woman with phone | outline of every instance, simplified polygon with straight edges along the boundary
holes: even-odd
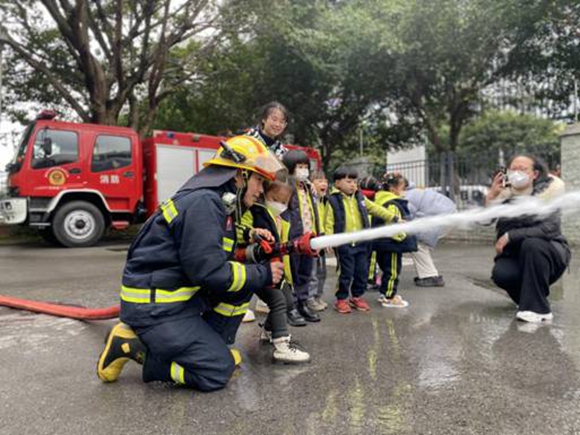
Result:
[[[553,316],[548,299],[550,285],[559,279],[569,264],[571,254],[567,241],[561,232],[561,220],[559,211],[547,216],[531,216],[525,215],[514,218],[499,218],[496,223],[496,252],[495,263],[492,273],[492,279],[498,286],[505,290],[518,307],[516,319],[532,323],[540,323],[551,320]],[[516,155],[510,161],[506,172],[499,171],[495,176],[486,200],[487,205],[512,202],[519,198],[529,196],[549,200],[565,192],[562,179],[548,173],[546,165],[539,158],[529,155]]]

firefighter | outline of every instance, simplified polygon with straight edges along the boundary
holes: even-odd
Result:
[[[284,264],[277,262],[266,264],[244,264],[233,261],[236,225],[245,211],[263,194],[263,179],[275,179],[276,173],[284,167],[262,143],[251,137],[237,136],[222,144],[213,158],[204,164],[204,169],[192,178],[146,222],[129,249],[122,281],[120,323],[114,326],[107,338],[105,348],[98,361],[97,374],[105,383],[117,380],[126,362],[132,360],[143,364],[143,382],[166,381],[208,391],[220,389],[226,385],[241,358],[238,351],[227,346],[234,343],[236,333],[255,290],[281,282]]]

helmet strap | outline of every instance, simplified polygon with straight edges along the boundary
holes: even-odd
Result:
[[[250,176],[250,171],[246,170],[247,169],[242,169],[240,173],[241,173],[242,183],[243,181],[242,187],[238,187],[236,190],[236,221],[241,223],[241,221],[245,207],[243,201],[243,199],[247,190],[249,180]]]

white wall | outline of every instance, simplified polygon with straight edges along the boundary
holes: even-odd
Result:
[[[402,174],[410,181],[415,183],[419,187],[425,187],[427,179],[426,172],[428,170],[426,149],[424,145],[414,147],[414,148],[390,152],[387,152],[387,168],[389,171],[396,170]]]

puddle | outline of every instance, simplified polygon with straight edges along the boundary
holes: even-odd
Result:
[[[50,349],[52,345],[48,342],[62,341],[68,336],[77,336],[87,327],[74,319],[57,318],[38,314],[20,313],[9,313],[0,315],[0,321],[2,325],[2,335],[0,338],[0,350],[17,347],[24,353],[34,352],[44,349]]]

